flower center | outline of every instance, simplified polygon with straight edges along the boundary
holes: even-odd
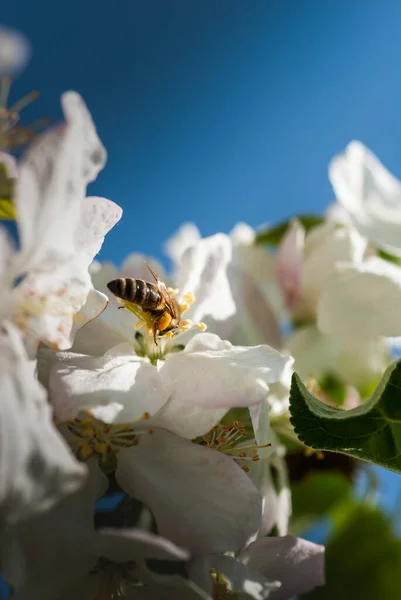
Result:
[[[68,440],[75,453],[82,460],[86,460],[95,454],[99,456],[104,466],[114,459],[114,455],[118,454],[121,448],[125,448],[137,445],[139,441],[138,436],[147,433],[153,433],[150,429],[145,432],[134,431],[132,423],[117,425],[113,425],[107,424],[93,417],[89,416],[82,419],[76,419],[66,425],[75,438]],[[146,420],[150,418],[149,413],[144,413],[141,419]]]
[[[194,439],[193,442],[206,447],[216,450],[232,457],[246,473],[250,470],[244,463],[244,461],[249,461],[257,462],[260,458],[257,451],[262,448],[270,446],[272,444],[258,445],[254,444],[250,445],[237,446],[248,436],[245,427],[240,421],[237,420],[232,423],[232,426],[219,424],[212,428],[208,434]]]
[[[213,600],[239,600],[240,597],[238,593],[231,591],[228,586],[228,582],[224,575],[220,573],[214,569],[211,569],[211,575],[213,587]]]

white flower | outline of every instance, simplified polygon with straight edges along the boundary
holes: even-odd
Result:
[[[17,215],[20,249],[15,251],[5,233],[1,230],[2,270],[0,275],[4,297],[0,311],[0,318],[14,321],[23,332],[28,349],[33,353],[40,341],[62,349],[70,347],[75,329],[100,313],[107,304],[106,296],[93,291],[88,267],[101,246],[105,234],[121,218],[121,208],[104,198],[85,198],[86,185],[95,178],[105,161],[105,151],[98,138],[89,113],[80,97],[76,93],[70,92],[61,96],[66,123],[41,136],[26,153],[18,169],[14,202]],[[82,314],[76,315],[84,305],[91,292],[91,304]]]
[[[295,358],[295,369],[304,379],[312,375],[318,379],[327,374],[331,374],[365,392],[380,377],[388,362],[383,336],[397,335],[400,330],[401,309],[401,270],[396,266],[376,257],[367,257],[366,242],[352,226],[338,227],[332,222],[316,227],[306,237],[300,224],[294,220],[282,242],[278,252],[277,261],[278,283],[291,314],[302,322],[287,339],[285,347]]]
[[[277,319],[273,293],[274,271],[274,258],[267,253],[264,248],[254,245],[255,231],[244,223],[238,223],[229,236],[219,234],[220,239],[224,239],[230,251],[224,274],[216,282],[213,303],[214,307],[220,306],[226,309],[221,315],[215,310],[212,319],[207,320],[209,327],[222,337],[228,338],[235,343],[248,345],[266,343],[278,348],[281,343],[280,329]],[[202,239],[195,225],[189,223],[183,225],[174,236],[166,242],[166,251],[172,260],[176,272],[181,269],[188,257],[204,244],[209,244],[210,237]],[[227,305],[231,307],[227,312]]]
[[[0,473],[0,516],[2,536],[5,532],[5,525],[10,526],[21,520],[46,510],[62,497],[76,490],[85,479],[86,469],[76,461],[65,442],[53,425],[51,411],[44,390],[34,376],[35,364],[27,358],[19,332],[12,325],[3,323],[0,335]]]
[[[319,299],[330,277],[336,270],[339,263],[361,264],[366,248],[366,241],[351,227],[337,227],[333,222],[327,222],[312,229],[306,236],[303,227],[296,219],[291,224],[278,249],[276,271],[278,284],[288,309],[295,318],[305,320],[314,319],[316,315]]]
[[[13,586],[15,597],[19,599],[28,598],[34,600],[67,600],[73,597],[82,600],[100,597],[96,594],[103,594],[107,598],[112,598],[124,586],[124,564],[128,575],[135,562],[150,558],[178,561],[186,561],[190,554],[164,538],[139,529],[102,529],[95,531],[94,526],[95,503],[106,490],[108,483],[106,476],[97,468],[95,458],[88,462],[89,478],[85,486],[77,492],[67,497],[42,514],[7,531],[7,546],[2,545],[1,552],[2,572],[8,582]]]
[[[334,157],[329,166],[329,177],[338,201],[348,212],[358,230],[373,244],[393,255],[401,256],[401,182],[388,172],[379,160],[359,141],[353,141],[348,144],[343,153]]]
[[[212,556],[198,559],[193,561],[190,573],[193,580],[202,588],[213,596],[213,591],[221,590],[223,598],[224,590],[229,590],[240,595],[241,599],[264,600],[268,598],[276,600],[285,600],[310,591],[316,587],[324,585],[324,547],[302,539],[291,536],[282,537],[267,537],[256,540],[235,558],[228,556]],[[215,569],[220,576],[213,581],[210,575],[210,569]],[[220,588],[215,584],[220,581]]]

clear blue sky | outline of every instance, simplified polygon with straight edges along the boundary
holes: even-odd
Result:
[[[77,89],[87,101],[109,155],[109,162],[90,192],[113,199],[124,208],[124,218],[108,237],[99,257],[120,263],[129,252],[138,251],[161,256],[161,244],[183,221],[194,220],[205,236],[218,230],[227,231],[240,219],[254,225],[291,216],[294,212],[322,210],[332,198],[326,169],[330,157],[355,137],[367,144],[400,177],[401,171],[401,2],[394,0],[248,0],[73,0],[62,4],[48,0],[10,0],[1,6],[3,23],[19,28],[30,38],[34,49],[33,60],[15,85],[12,99],[36,87],[42,92],[41,100],[25,112],[27,119],[45,115],[59,118],[59,94],[66,89]],[[401,478],[383,472],[387,493],[394,489]]]
[[[15,85],[13,98],[32,88],[40,88],[43,98],[26,113],[26,118],[47,115],[59,117],[59,94],[68,87],[80,91],[89,105],[109,154],[108,165],[90,191],[113,199],[125,208],[123,220],[108,238],[100,256],[120,262],[131,250],[160,255],[162,242],[185,220],[195,220],[204,235],[228,230],[240,219],[253,225],[286,217],[297,211],[321,211],[332,198],[327,178],[327,163],[351,138],[362,138],[395,172],[401,175],[401,43],[401,2],[364,0],[327,2],[319,0],[141,0],[72,0],[59,6],[49,0],[16,0],[2,5],[2,21],[20,29],[31,39],[35,53],[31,64]]]

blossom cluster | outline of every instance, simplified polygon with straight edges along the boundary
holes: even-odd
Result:
[[[298,218],[279,226],[256,230],[240,222],[229,234],[218,233],[204,239],[194,224],[186,223],[164,245],[172,266],[167,274],[155,258],[133,252],[120,267],[95,261],[106,234],[122,219],[122,209],[110,199],[86,196],[86,189],[106,163],[106,153],[84,101],[76,92],[64,92],[61,101],[65,121],[36,136],[18,161],[9,153],[14,124],[6,107],[0,108],[0,209],[8,206],[18,226],[18,241],[12,240],[4,223],[0,228],[0,347],[0,520],[0,569],[17,599],[63,600],[75,596],[83,599],[160,598],[285,600],[324,584],[324,547],[288,534],[291,500],[285,456],[288,441],[304,452],[289,419],[290,380],[294,369],[328,405],[337,402],[330,390],[342,388],[344,407],[357,406],[366,399],[390,362],[391,339],[401,335],[401,266],[401,224],[398,212],[401,185],[360,142],[353,142],[330,163],[329,175],[337,201],[321,219]],[[123,277],[153,282],[148,264],[180,307],[180,325],[172,335],[157,333],[130,302],[121,303],[110,290],[110,282]],[[20,48],[21,61],[28,55],[22,40],[7,29],[0,33],[0,76],[14,70],[16,52],[5,51],[13,44]],[[122,499],[108,518],[99,519],[98,501],[116,491]]]

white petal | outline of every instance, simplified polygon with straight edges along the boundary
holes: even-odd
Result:
[[[22,69],[30,59],[31,53],[31,48],[27,39],[20,33],[12,29],[1,26],[0,29],[0,77],[3,77],[7,75],[13,75]]]
[[[201,238],[200,232],[194,223],[184,223],[173,236],[166,241],[163,247],[165,253],[173,262],[177,266],[180,261],[182,256],[186,250],[198,242]]]
[[[302,290],[303,302],[306,308],[307,314],[313,317],[315,315],[318,300],[330,275],[334,272],[339,262],[359,263],[366,249],[366,242],[354,228],[337,228],[333,223],[327,223],[314,229],[306,239],[304,265],[302,275]]]
[[[249,546],[240,556],[241,561],[250,568],[260,572],[267,578],[280,581],[282,585],[271,597],[275,600],[284,600],[310,591],[317,586],[324,585],[324,547],[302,539],[290,536],[259,539]]]
[[[134,253],[127,257],[124,262],[119,273],[118,277],[128,277],[140,279],[147,281],[154,282],[153,277],[148,268],[147,264],[152,268],[159,277],[159,279],[168,285],[170,285],[169,279],[163,267],[159,261],[151,257],[148,257],[138,253]]]
[[[243,345],[256,345],[265,343],[277,348],[282,347],[282,337],[277,315],[269,300],[268,296],[260,282],[244,269],[231,264],[228,268],[228,275],[232,291],[236,301],[237,311],[235,315],[228,320],[231,324],[231,330],[227,336],[232,343]],[[222,322],[216,322],[217,328],[213,326],[213,331],[219,331],[219,324],[226,325],[227,321]]]
[[[218,408],[258,404],[266,397],[269,383],[279,380],[292,358],[281,354],[268,346],[245,347],[233,346],[228,341],[222,341],[212,334],[200,334],[191,339],[183,352],[168,355],[166,361],[158,368],[166,388],[173,398],[179,402],[199,406]]]
[[[383,336],[396,336],[401,334],[401,269],[395,265],[378,258],[370,258],[360,265],[344,265],[332,274],[319,301],[318,312],[318,326],[324,333],[333,334],[347,338],[354,337],[361,340]]]
[[[75,332],[74,341],[71,351],[80,354],[85,354],[93,356],[103,356],[107,351],[116,346],[123,343],[132,343],[134,336],[134,324],[131,313],[119,309],[114,301],[110,301],[109,305],[105,309],[98,317],[88,321],[83,328],[82,326]],[[93,313],[97,310],[95,306],[87,306],[93,301],[92,292],[99,294],[101,298],[108,297],[100,292],[93,290],[88,297],[87,303],[80,312],[74,316],[74,323],[79,322],[83,313],[84,318],[88,318],[88,314]]]
[[[401,219],[400,215],[401,199],[401,184],[363,144],[357,141],[352,141],[346,148],[343,154],[335,156],[329,166],[329,177],[339,202],[347,209],[359,231],[375,244],[393,254],[401,255]]]
[[[295,359],[294,369],[302,379],[306,380],[311,376],[318,380],[328,374],[336,376],[341,380],[362,390],[367,388],[378,380],[388,364],[385,348],[384,341],[378,338],[362,339],[358,336],[342,338],[336,335],[327,335],[318,330],[314,325],[298,328],[290,337],[287,342],[287,349],[291,352]]]
[[[153,427],[159,427],[167,430],[188,439],[192,439],[205,434],[221,420],[227,412],[229,408],[209,408],[193,406],[181,403],[171,398],[146,422],[146,428]]]
[[[77,225],[81,216],[81,203],[85,196],[86,185],[95,178],[105,161],[105,151],[97,136],[90,114],[79,95],[73,92],[62,95],[62,103],[66,121],[65,125],[54,129],[40,137],[29,149],[22,162],[16,188],[16,205],[22,253],[20,259],[21,273],[36,268],[45,268],[50,273],[56,265],[72,256],[75,250],[75,234]]]
[[[185,251],[181,258],[177,285],[182,296],[190,291],[194,294],[196,301],[184,316],[195,321],[199,321],[208,314],[217,320],[224,320],[235,313],[235,306],[227,276],[227,268],[232,256],[232,244],[228,236],[221,234],[217,234],[200,240]]]
[[[103,556],[114,562],[122,562],[140,559],[152,558],[161,560],[184,561],[189,558],[189,552],[177,546],[170,541],[162,537],[140,529],[108,529],[99,529],[93,537],[91,544],[92,552],[98,556]]]
[[[153,414],[166,402],[168,395],[163,386],[156,368],[148,362],[134,354],[131,345],[123,344],[113,349],[100,358],[77,356],[79,357],[58,362],[52,367],[49,384],[50,394],[56,417],[62,421],[75,417],[81,410],[90,409],[93,416],[107,423],[126,423],[141,419],[145,412]]]
[[[238,222],[233,228],[229,234],[234,244],[245,245],[252,245],[254,242],[256,234],[255,230],[247,224],[243,222]]]
[[[0,449],[0,472],[1,476],[0,495],[0,505],[3,522],[11,522],[47,509],[62,497],[75,491],[83,483],[86,472],[84,466],[77,462],[52,423],[51,412],[44,390],[34,377],[34,363],[27,360],[18,332],[13,328],[7,327],[8,335],[4,334],[0,336],[0,386],[1,390]]]
[[[16,598],[38,600],[52,600],[62,597],[72,597],[68,592],[72,593],[82,580],[86,579],[90,571],[95,567],[98,556],[91,552],[90,541],[94,534],[93,527],[93,518],[96,502],[107,488],[108,482],[104,474],[99,470],[96,458],[87,462],[89,469],[89,478],[85,486],[78,492],[69,496],[38,517],[30,519],[8,530],[6,542],[3,546],[2,568],[7,580],[15,587]]]
[[[287,231],[280,244],[276,257],[276,272],[277,282],[284,299],[286,307],[290,310],[296,305],[300,298],[301,292],[301,288],[305,234],[305,230],[298,220],[294,219],[291,223]]]
[[[210,449],[192,443],[166,431],[155,429],[152,435],[142,437],[138,446],[120,452],[116,476],[123,489],[147,505],[155,517],[159,533],[177,544],[199,554],[240,550],[259,528],[261,510],[259,493],[245,473],[229,457]]]

